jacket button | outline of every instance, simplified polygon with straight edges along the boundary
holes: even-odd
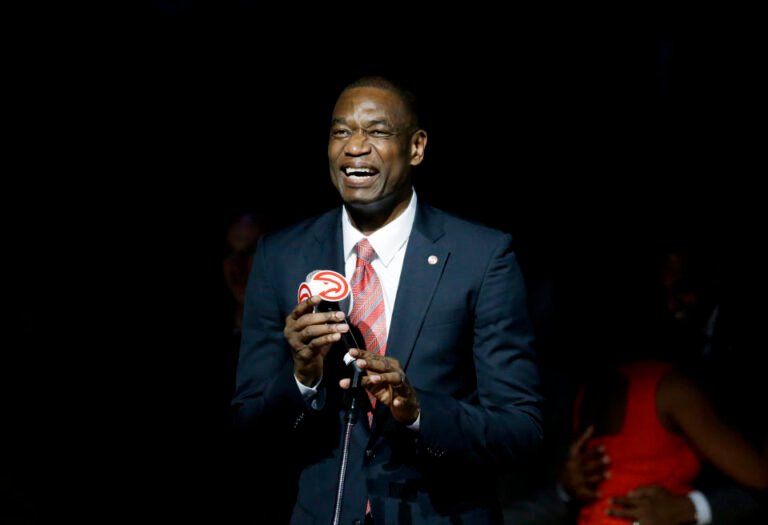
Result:
[[[352,525],[362,525],[362,521],[359,519],[354,519],[352,523]]]
[[[373,450],[369,448],[365,450],[365,456],[370,459],[375,458],[375,454]]]

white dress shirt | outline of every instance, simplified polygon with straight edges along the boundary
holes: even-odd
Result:
[[[384,226],[367,237],[353,226],[345,207],[342,213],[342,228],[345,265],[345,277],[351,282],[357,259],[354,248],[357,243],[364,238],[368,239],[376,254],[371,264],[379,279],[384,297],[386,321],[386,333],[388,334],[408,241],[415,220],[417,199],[414,191],[409,204],[403,213],[390,223]],[[353,298],[350,302],[350,309],[348,313],[352,311]]]

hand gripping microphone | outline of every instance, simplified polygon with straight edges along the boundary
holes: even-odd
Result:
[[[315,308],[316,312],[340,311],[339,302],[349,296],[351,289],[349,283],[343,275],[331,270],[315,270],[308,274],[305,282],[301,283],[298,290],[298,301],[302,302],[314,295],[319,295],[323,299]],[[344,361],[347,366],[352,365],[353,373],[351,380],[351,388],[359,388],[363,371],[356,364],[356,360],[349,353],[350,348],[362,348],[358,343],[353,332],[357,329],[348,323],[349,330],[341,335],[341,342],[347,352],[344,356]],[[338,323],[346,323],[345,320]]]

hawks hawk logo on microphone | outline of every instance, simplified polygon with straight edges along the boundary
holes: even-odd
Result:
[[[349,283],[344,276],[334,271],[328,270],[316,270],[307,275],[306,281],[300,284],[298,291],[298,301],[301,302],[306,300],[313,295],[320,295],[324,300],[332,302],[338,302],[346,298],[349,294],[351,290]]]

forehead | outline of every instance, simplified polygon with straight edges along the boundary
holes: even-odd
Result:
[[[395,124],[406,122],[408,118],[408,112],[403,101],[396,93],[382,88],[372,87],[357,87],[346,90],[342,93],[336,103],[333,114],[334,119],[351,119],[367,120],[371,119],[378,120],[384,119]]]

